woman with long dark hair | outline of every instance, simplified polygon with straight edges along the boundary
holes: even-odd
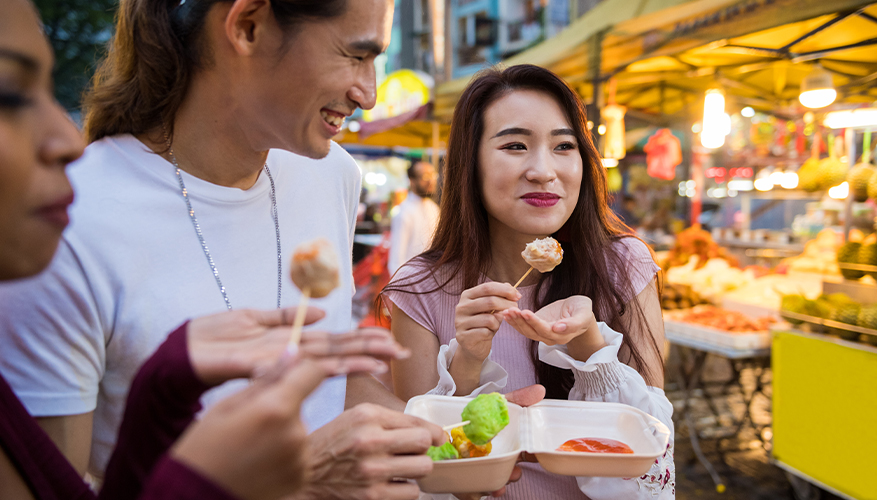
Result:
[[[423,393],[465,395],[498,390],[505,392],[536,383],[544,384],[549,398],[619,402],[635,406],[656,417],[672,429],[672,406],[663,393],[663,327],[656,274],[659,270],[649,249],[608,209],[606,177],[599,156],[587,132],[585,108],[573,90],[549,70],[529,65],[483,71],[473,79],[456,105],[448,146],[439,224],[431,247],[398,271],[382,295],[392,303],[392,329],[398,341],[414,352],[413,358],[393,363],[394,389],[402,400]],[[554,477],[536,466],[526,469],[522,481],[507,488],[511,498],[597,498],[674,497],[675,478],[671,445],[645,477],[627,479]],[[552,235],[563,245],[563,262],[549,273],[532,272],[516,290],[512,286],[529,268],[520,253],[531,240]]]

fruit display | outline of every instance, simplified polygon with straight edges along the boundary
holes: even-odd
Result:
[[[877,175],[877,169],[870,163],[871,155],[870,147],[871,145],[871,131],[869,130],[864,133],[863,144],[863,153],[860,163],[856,164],[850,171],[847,178],[854,201],[859,202],[864,202],[869,198],[868,187],[869,182]]]
[[[852,325],[856,325],[861,307],[858,303],[849,303],[840,306],[833,310],[830,319],[836,322]],[[832,327],[829,332],[837,335],[846,340],[856,340],[860,336],[858,332]]]
[[[769,317],[751,319],[743,314],[735,311],[730,311],[719,307],[705,305],[686,310],[667,313],[667,318],[676,321],[701,325],[733,333],[766,331],[775,320]]]
[[[863,243],[859,250],[857,257],[858,264],[877,267],[877,243],[869,242],[863,242]],[[876,279],[877,279],[877,271],[870,271],[865,274],[867,274]]]
[[[662,309],[669,310],[686,309],[698,305],[710,303],[687,285],[675,284],[668,283],[664,285],[662,292]]]
[[[730,291],[746,285],[755,280],[755,273],[752,269],[742,270],[732,266],[727,260],[720,258],[713,258],[701,264],[698,255],[693,255],[685,265],[669,268],[666,273],[666,282],[673,284],[687,285],[698,294],[708,300],[715,301],[724,294]]]
[[[837,260],[839,264],[858,264],[859,251],[862,246],[861,242],[856,242],[850,241],[841,246],[838,250],[837,255]],[[864,276],[864,272],[859,270],[843,268],[840,268],[841,273],[845,279],[856,280]]]
[[[668,255],[665,268],[687,265],[693,256],[699,257],[695,264],[698,269],[712,259],[723,259],[735,266],[739,263],[714,241],[710,233],[696,225],[677,233],[675,244]]]
[[[857,320],[857,325],[861,327],[871,329],[877,331],[877,304],[873,305],[861,306]],[[877,335],[868,335],[864,337],[866,341],[871,344],[877,346]]]
[[[837,252],[842,242],[842,238],[831,229],[822,229],[814,239],[807,242],[802,255],[783,259],[778,267],[778,271],[783,270],[788,272],[825,274],[834,275],[840,274],[837,262]]]
[[[861,163],[852,168],[848,176],[848,181],[850,185],[850,189],[856,202],[864,202],[869,198],[868,193],[868,183],[877,171],[871,164]]]
[[[791,294],[800,294],[808,298],[816,299],[822,291],[822,277],[811,274],[772,274],[757,278],[753,281],[737,289],[724,294],[722,298],[722,305],[727,309],[741,310],[731,305],[733,303],[774,311],[780,311],[782,298]]]
[[[842,138],[838,136],[827,140],[829,152],[829,157],[821,160],[817,160],[815,155],[806,161],[798,171],[799,182],[799,186],[806,191],[812,192],[822,190],[826,190],[832,187],[841,184],[847,177],[849,167],[838,159],[837,154]]]
[[[829,327],[828,332],[847,340],[860,340],[860,331],[851,329],[843,328],[843,324],[866,329],[873,330],[873,334],[869,333],[861,336],[861,340],[877,346],[877,304],[861,304],[853,300],[844,293],[835,293],[827,295],[820,295],[816,300],[811,300],[802,295],[784,295],[782,299],[781,317],[795,326],[810,323],[820,330],[824,324]]]
[[[841,273],[845,279],[852,280],[857,280],[867,275],[877,279],[877,233],[868,236],[863,238],[857,233],[851,232],[849,241],[840,247],[837,252],[837,261],[840,266]],[[874,266],[874,270],[852,269],[844,266],[844,264],[851,264],[859,266]]]

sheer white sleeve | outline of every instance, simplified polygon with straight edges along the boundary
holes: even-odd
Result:
[[[622,335],[600,322],[599,327],[607,346],[594,353],[586,362],[576,360],[569,355],[567,347],[562,345],[550,346],[539,343],[539,359],[553,366],[573,370],[575,382],[569,396],[570,400],[613,402],[633,406],[657,418],[671,430],[671,436],[668,448],[645,475],[635,478],[613,478],[577,477],[579,488],[592,500],[624,498],[628,499],[655,498],[666,500],[675,499],[675,471],[673,448],[675,433],[672,420],[673,407],[663,390],[647,385],[642,376],[634,369],[618,360],[618,352],[622,342]]]
[[[448,345],[441,345],[437,360],[437,367],[439,378],[437,386],[426,393],[432,395],[454,395],[456,391],[456,384],[449,371],[450,364],[458,347],[457,339],[452,339]],[[473,396],[484,393],[498,392],[507,385],[508,374],[503,367],[488,357],[482,364],[479,386],[469,394]]]

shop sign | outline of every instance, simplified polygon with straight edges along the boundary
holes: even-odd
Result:
[[[368,121],[374,121],[394,117],[417,109],[429,102],[432,89],[435,81],[428,75],[418,71],[403,69],[390,74],[377,90],[376,103],[373,109],[363,111],[363,120]]]

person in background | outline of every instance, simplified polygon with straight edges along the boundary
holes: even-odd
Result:
[[[299,415],[304,398],[327,376],[356,371],[380,369],[383,364],[370,356],[393,358],[405,352],[383,332],[374,330],[334,336],[306,331],[295,354],[277,362],[288,342],[292,310],[255,311],[242,309],[194,319],[177,328],[140,369],[131,389],[119,440],[100,499],[197,500],[274,499],[303,492],[309,477],[305,431]],[[52,259],[68,221],[68,207],[74,194],[65,172],[66,166],[82,154],[84,143],[78,131],[52,96],[52,53],[30,0],[5,0],[0,3],[0,281],[23,279],[42,271]],[[29,413],[6,382],[5,373],[0,374],[0,497],[4,500],[92,500],[96,496]],[[215,406],[198,422],[191,425],[202,391],[227,379],[249,375],[255,371],[265,372],[249,387]],[[314,322],[323,315],[312,308],[307,322]],[[18,364],[39,378],[39,367]],[[5,358],[11,353],[0,349],[0,357]]]
[[[640,225],[640,220],[636,215],[636,208],[637,206],[636,199],[632,196],[628,194],[624,194],[619,208],[616,213],[621,220],[629,227],[635,229]]]
[[[399,205],[397,213],[391,219],[391,234],[388,267],[391,275],[406,262],[426,249],[429,245],[436,227],[439,213],[439,206],[430,198],[435,192],[437,181],[437,174],[435,168],[430,163],[421,161],[413,164],[407,171],[410,185],[407,198]]]
[[[352,284],[350,255],[360,188],[360,172],[352,158],[331,140],[356,108],[371,108],[375,102],[375,57],[389,45],[394,2],[385,0],[121,0],[110,50],[98,69],[84,103],[87,149],[68,171],[78,196],[70,211],[73,219],[48,270],[37,277],[0,286],[0,369],[21,400],[80,473],[104,476],[123,416],[125,400],[138,369],[185,319],[229,310],[284,308],[298,303],[300,294],[289,278],[288,257],[298,244],[322,236],[329,240],[340,255],[340,287],[327,297],[312,302],[327,313],[314,327],[325,332],[346,332],[350,328]],[[369,404],[345,410],[347,377],[328,378],[303,405],[302,420],[311,433],[306,440],[309,483],[302,494],[314,498],[356,497],[417,498],[417,486],[394,480],[428,474],[433,464],[424,454],[431,441],[440,445],[443,436],[439,427]],[[230,393],[228,385],[205,398],[213,402]],[[242,380],[233,390],[248,386]]]

